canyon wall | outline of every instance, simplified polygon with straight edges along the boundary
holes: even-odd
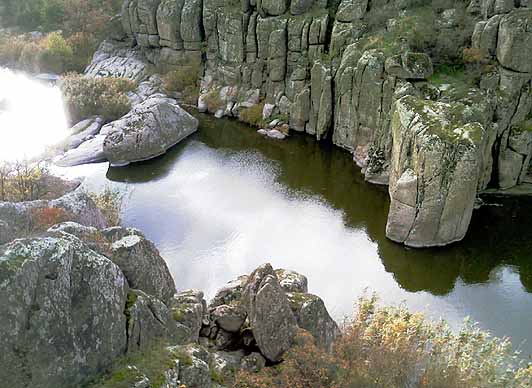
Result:
[[[532,2],[528,0],[487,0],[427,2],[410,0],[125,0],[121,17],[125,35],[120,39],[130,42],[160,73],[196,62],[202,71],[198,108],[216,115],[238,117],[243,109],[261,105],[265,122],[277,119],[287,123],[292,131],[304,132],[320,140],[326,139],[351,152],[369,182],[389,185],[391,202],[387,231],[388,238],[412,246],[444,245],[462,239],[466,233],[477,194],[488,187],[507,189],[526,182],[532,154],[532,57]],[[469,73],[454,83],[434,82],[446,65],[461,61],[464,46],[475,58],[468,63],[479,77],[472,84],[466,82]]]

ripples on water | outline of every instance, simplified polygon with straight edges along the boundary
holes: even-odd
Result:
[[[66,137],[68,127],[60,91],[58,87],[54,87],[32,79],[24,74],[14,72],[8,69],[0,68],[0,160],[8,161],[26,159],[30,159],[39,155],[45,151],[46,147],[57,143]]]

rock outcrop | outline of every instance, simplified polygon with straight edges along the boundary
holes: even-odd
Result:
[[[243,300],[253,335],[262,354],[269,360],[274,362],[280,360],[282,356],[291,346],[297,330],[297,323],[294,315],[291,310],[285,293],[282,289],[272,267],[268,264],[260,267],[251,274],[244,288]]]
[[[153,370],[145,370],[156,363],[157,381],[164,381],[167,387],[217,387],[222,378],[231,378],[236,370],[258,371],[269,362],[280,362],[284,353],[292,346],[297,331],[304,329],[314,336],[318,345],[328,350],[340,332],[319,297],[307,294],[307,279],[294,271],[275,270],[268,264],[261,266],[250,275],[241,277],[219,291],[208,306],[201,291],[189,290],[177,292],[167,266],[155,247],[137,229],[118,227],[103,229],[71,222],[55,225],[37,237],[12,241],[0,247],[0,377],[7,386],[31,386],[42,388],[65,386],[85,386],[104,371],[119,367],[126,356],[129,360],[126,369],[116,372],[133,387],[152,387]]]
[[[486,134],[479,148],[479,176],[476,195],[488,188],[508,189],[521,184],[529,173],[532,151],[529,146],[532,115],[532,70],[529,59],[532,9],[529,1],[486,1],[472,0],[468,6],[432,7],[432,19],[427,19],[418,2],[384,0],[379,2],[362,0],[342,0],[338,2],[292,0],[288,1],[232,2],[217,0],[181,0],[176,2],[163,0],[125,0],[122,12],[122,43],[104,43],[88,72],[95,75],[114,74],[122,74],[133,79],[146,78],[149,71],[163,72],[189,63],[201,63],[201,82],[198,109],[220,116],[241,117],[242,110],[255,106],[263,107],[263,120],[286,122],[287,129],[281,133],[264,129],[261,133],[284,138],[288,130],[309,133],[318,140],[331,140],[335,144],[350,151],[369,182],[394,186],[390,193],[395,196],[397,181],[401,191],[414,190],[413,176],[418,176],[414,169],[402,178],[392,176],[391,164],[400,157],[395,142],[402,141],[393,136],[392,117],[400,99],[405,96],[454,105],[466,105],[466,111],[456,129],[479,122]],[[473,65],[480,69],[480,80],[467,92],[461,84],[431,84],[430,79],[434,72],[432,59],[444,64],[450,58],[456,60],[471,40],[470,54]],[[464,236],[461,225],[456,232],[445,232],[423,243],[421,234],[414,240],[395,236],[394,240],[417,246],[448,244]],[[412,230],[410,218],[396,215],[391,216],[388,235],[397,235],[392,229]],[[133,58],[145,63],[143,70],[130,75],[115,69]],[[430,25],[430,36],[412,37],[412,22],[418,26]],[[441,218],[423,221],[432,230],[438,230]],[[444,213],[447,218],[469,220],[470,215]],[[458,178],[463,172],[453,171],[445,176],[450,179]],[[113,60],[112,46],[117,46]],[[459,207],[445,211],[459,212]],[[469,29],[474,26],[472,37]]]
[[[104,126],[100,132],[105,135],[103,146],[104,157],[114,166],[122,166],[135,162],[150,159],[165,153],[170,148],[197,130],[199,121],[177,105],[177,101],[163,96],[153,96],[137,105],[125,116]]]
[[[52,234],[37,239],[19,240],[0,248],[0,342],[2,349],[0,356],[0,376],[3,385],[13,387],[31,386],[40,387],[78,386],[110,364],[125,351],[127,338],[125,330],[126,318],[123,313],[129,286],[121,270],[109,259],[93,251],[76,238],[66,234]]]
[[[485,131],[479,123],[463,124],[465,120],[459,106],[421,100],[411,96],[406,96],[397,101],[392,123],[393,147],[389,189],[391,201],[386,233],[390,239],[411,246],[437,246],[460,240],[465,236],[473,211],[481,169],[482,157],[481,148],[484,141]]]
[[[44,209],[59,209],[72,220],[81,224],[98,228],[105,228],[106,222],[101,212],[87,193],[79,188],[55,200],[41,200],[26,202],[15,203],[9,202],[0,202],[0,245],[8,242],[16,238],[24,237],[31,233],[35,228],[35,216],[40,211]]]

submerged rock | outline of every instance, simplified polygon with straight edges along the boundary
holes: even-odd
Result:
[[[197,130],[198,126],[198,121],[179,106],[175,100],[163,97],[152,96],[145,101],[135,106],[126,116],[103,127],[101,133],[106,135],[103,146],[103,151],[106,158],[112,165],[121,166],[134,162],[150,159],[165,153],[170,148]]]

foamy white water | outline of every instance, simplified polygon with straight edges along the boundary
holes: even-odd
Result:
[[[55,144],[65,138],[68,132],[68,126],[61,94],[59,88],[34,80],[23,74],[4,68],[0,68],[0,160],[9,161],[33,158],[45,151],[48,146]]]

